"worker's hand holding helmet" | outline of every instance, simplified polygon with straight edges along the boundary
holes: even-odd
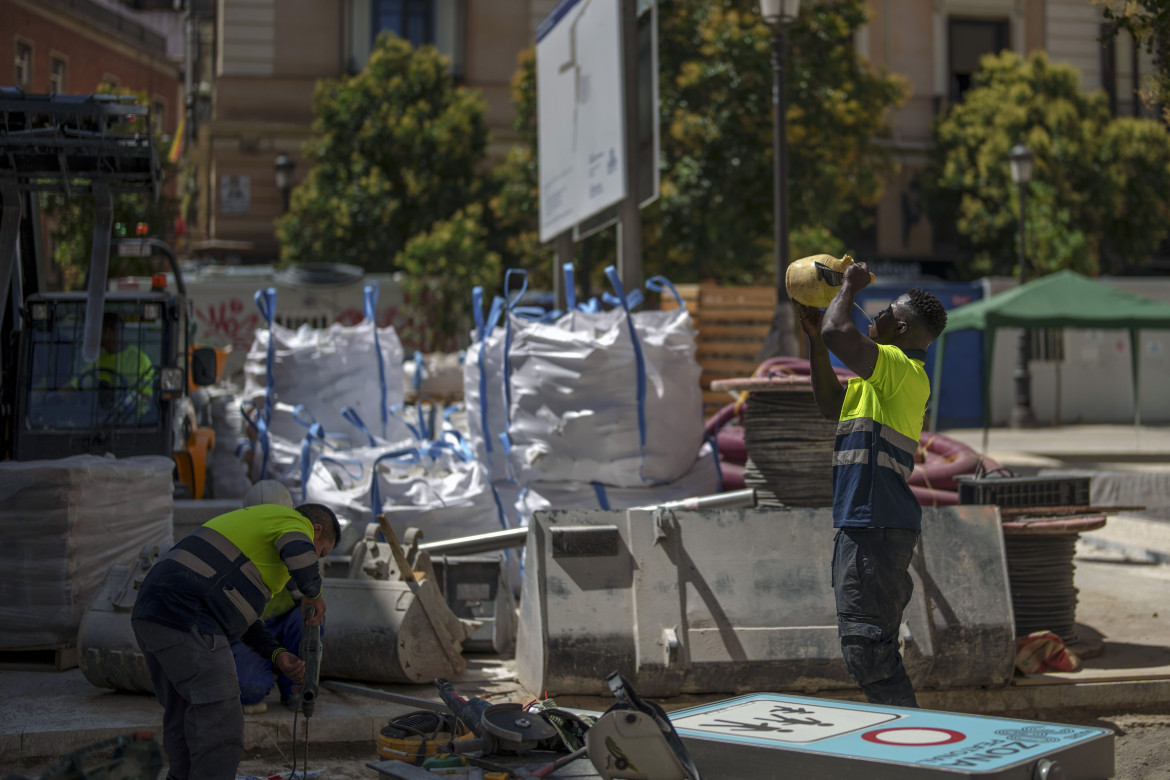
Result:
[[[874,279],[873,275],[869,273],[868,266],[866,262],[855,262],[845,267],[843,279],[843,286],[847,286],[854,292],[860,291],[870,284]]]
[[[819,337],[824,312],[819,308],[807,306],[797,301],[796,305],[801,327],[804,333],[810,338]]]

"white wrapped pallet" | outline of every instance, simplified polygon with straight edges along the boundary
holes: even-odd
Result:
[[[111,564],[133,561],[144,545],[157,545],[165,552],[173,543],[173,460],[152,456],[119,458],[79,455],[57,460],[0,463],[0,529],[6,549],[6,576],[0,579],[0,648],[38,647],[68,644],[75,640],[82,613],[96,594]]]
[[[675,481],[691,468],[703,437],[700,379],[701,370],[695,359],[695,331],[685,306],[669,312],[644,312],[631,315],[614,268],[608,272],[623,308],[595,313],[572,311],[551,325],[508,316],[509,339],[505,365],[508,395],[510,462],[515,479],[523,485],[538,482],[596,482],[619,487],[634,487]]]

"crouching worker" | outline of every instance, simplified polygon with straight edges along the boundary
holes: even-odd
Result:
[[[300,695],[293,688],[301,683],[300,679],[292,679],[279,665],[279,655],[275,660],[258,652],[241,639],[231,643],[238,681],[240,698],[244,714],[262,713],[267,711],[267,704],[264,700],[275,685],[279,688],[281,704],[292,705]],[[299,606],[303,601],[303,596],[291,580],[287,587],[273,597],[260,619],[280,646],[299,649],[303,632],[303,619]]]
[[[268,707],[264,700],[272,689],[275,680],[280,692],[281,703],[288,704],[294,700],[294,687],[297,683],[281,670],[270,656],[259,654],[240,638],[231,642],[244,715],[266,712]],[[303,621],[300,608],[303,597],[294,579],[290,579],[285,588],[274,595],[260,618],[278,643],[285,648],[299,648],[303,631]],[[293,508],[295,503],[286,487],[278,481],[269,479],[257,482],[248,491],[244,498],[244,507],[272,504]],[[322,624],[322,636],[325,628]]]
[[[222,514],[177,543],[148,573],[141,586],[132,615],[134,634],[145,656],[157,697],[164,708],[163,744],[169,761],[167,780],[234,780],[243,751],[243,714],[231,640],[241,639],[296,683],[304,679],[304,662],[278,642],[260,618],[273,593],[279,593],[292,578],[303,595],[302,608],[315,607],[314,626],[323,623],[325,608],[318,559],[331,551],[341,531],[336,517],[327,506],[306,503],[293,509],[269,503]]]

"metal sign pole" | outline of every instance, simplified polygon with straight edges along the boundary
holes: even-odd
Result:
[[[620,220],[618,234],[618,267],[623,286],[627,292],[641,287],[643,282],[642,255],[642,226],[637,186],[639,163],[639,150],[637,121],[638,111],[638,25],[636,0],[622,0],[621,17],[622,43],[622,77],[624,109],[624,139],[626,154],[626,195],[620,206]]]

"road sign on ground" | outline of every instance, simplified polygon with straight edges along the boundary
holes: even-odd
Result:
[[[889,779],[969,777],[1031,780],[1042,777],[1099,780],[1113,775],[1113,733],[1103,729],[763,693],[716,702],[671,713],[669,717],[706,779],[709,767],[731,762],[735,771],[726,777],[796,776]],[[1044,764],[1058,763],[1064,774],[1038,774]]]

